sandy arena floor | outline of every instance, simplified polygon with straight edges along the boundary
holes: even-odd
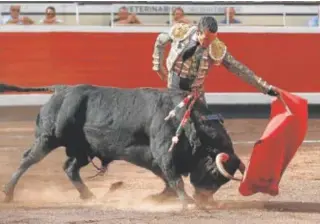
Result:
[[[230,182],[226,185],[214,196],[224,207],[202,211],[191,206],[186,212],[180,212],[181,205],[177,202],[173,202],[160,205],[143,200],[149,195],[160,192],[163,188],[162,182],[150,172],[124,162],[114,162],[105,176],[90,180],[86,179],[97,172],[93,166],[89,165],[83,169],[81,173],[84,180],[98,198],[87,202],[81,201],[76,190],[69,181],[61,168],[66,158],[62,148],[53,152],[42,161],[31,168],[23,177],[17,186],[14,202],[10,204],[0,203],[0,223],[31,223],[48,224],[55,223],[60,224],[67,223],[71,224],[80,223],[167,223],[196,224],[213,223],[264,223],[268,224],[283,223],[289,224],[300,223],[320,223],[320,144],[304,144],[299,150],[288,168],[281,182],[279,196],[273,197],[259,194],[249,197],[243,197],[238,192],[239,182]],[[0,186],[4,185],[18,166],[23,152],[33,141],[33,122],[27,121],[17,121],[13,122],[1,121],[0,126]],[[226,120],[226,125],[234,141],[250,141],[258,139],[268,120],[240,120]],[[310,120],[307,139],[319,139],[320,127],[320,120]],[[236,145],[237,150],[245,162],[247,162],[253,145],[246,145]],[[112,193],[108,192],[109,187],[116,181],[124,181],[123,187]],[[193,190],[186,177],[187,192],[191,195]],[[4,195],[0,193],[0,202]]]

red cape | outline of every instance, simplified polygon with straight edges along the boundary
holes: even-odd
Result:
[[[289,163],[302,143],[307,132],[308,110],[308,104],[307,100],[280,89],[279,88],[280,97],[271,104],[271,115],[270,120],[261,138],[256,142],[248,165],[242,181],[239,188],[239,192],[244,196],[249,196],[259,192],[269,194],[275,197],[279,192],[279,184],[282,176]]]

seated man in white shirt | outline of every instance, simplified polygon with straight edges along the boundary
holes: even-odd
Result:
[[[6,25],[14,25],[12,24],[21,25],[29,25],[34,23],[31,19],[25,16],[21,16],[20,13],[21,8],[20,5],[11,5],[10,8],[10,15],[6,16],[4,16],[1,22],[1,24]]]

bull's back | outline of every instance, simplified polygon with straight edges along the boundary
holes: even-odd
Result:
[[[81,128],[88,128],[93,130],[112,131],[122,130],[129,135],[136,132],[142,131],[147,132],[153,119],[160,119],[156,117],[159,113],[164,116],[175,106],[172,104],[171,99],[167,92],[161,90],[149,88],[144,88],[128,89],[109,87],[103,87],[88,85],[77,85],[61,90],[54,94],[47,104],[42,107],[42,117],[49,117],[51,121],[50,125],[55,128],[55,133],[60,136],[67,132],[75,131]]]
[[[137,89],[126,89],[101,87],[97,87],[93,90],[86,93],[87,100],[86,121],[83,129],[87,140],[93,149],[98,150],[108,151],[109,155],[113,155],[122,154],[117,150],[125,149],[131,151],[137,149],[137,147],[149,146],[150,142],[149,139],[150,135],[149,134],[150,124],[152,121],[157,108],[158,96],[157,92],[152,90],[148,91]]]
[[[96,87],[92,92],[88,92],[88,101],[87,120],[91,125],[93,124],[103,126],[108,126],[115,129],[120,128],[126,128],[134,130],[134,129],[141,128],[151,122],[153,116],[157,110],[160,95],[158,91],[150,89],[128,89],[100,87]]]

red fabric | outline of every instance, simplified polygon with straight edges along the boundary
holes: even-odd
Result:
[[[269,194],[275,197],[279,192],[279,183],[284,172],[289,163],[304,140],[307,131],[308,109],[308,104],[306,100],[283,90],[279,89],[282,100],[278,99],[271,104],[271,115],[270,120],[261,138],[256,142],[245,174],[238,191],[244,196],[249,196],[259,192]],[[289,111],[286,110],[285,103],[288,107]]]

